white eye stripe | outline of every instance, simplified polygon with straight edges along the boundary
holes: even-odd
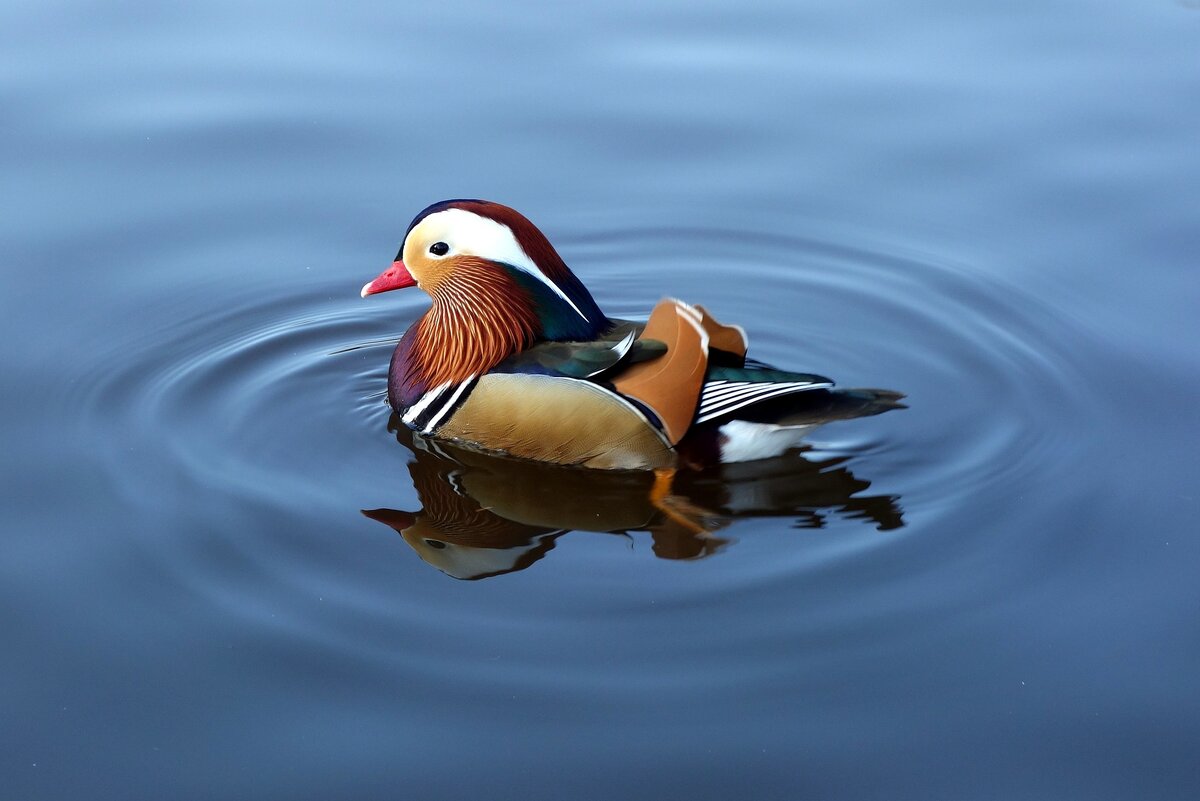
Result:
[[[431,214],[422,220],[409,235],[419,231],[423,241],[445,242],[452,253],[476,256],[508,265],[530,275],[548,287],[586,321],[587,317],[559,286],[549,279],[523,249],[508,226],[466,210],[451,208]]]

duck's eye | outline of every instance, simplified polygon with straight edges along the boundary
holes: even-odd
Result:
[[[437,256],[444,256],[449,250],[449,246],[444,242],[439,241],[432,244],[429,249],[429,252]]]

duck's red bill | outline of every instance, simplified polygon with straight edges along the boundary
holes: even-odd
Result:
[[[416,282],[402,261],[397,260],[386,270],[376,278],[362,287],[361,297],[401,288],[415,286]]]

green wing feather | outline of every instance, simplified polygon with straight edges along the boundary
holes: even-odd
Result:
[[[619,321],[615,327],[597,340],[582,342],[543,342],[510,357],[494,368],[493,372],[536,374],[595,380],[619,366],[626,366],[658,357],[666,352],[666,344],[656,340],[636,339],[644,327],[643,323]]]
[[[770,368],[743,368],[719,366],[710,366],[706,376],[706,381],[720,381],[758,383],[780,383],[803,382],[818,384],[834,384],[832,380],[820,375],[787,371]]]

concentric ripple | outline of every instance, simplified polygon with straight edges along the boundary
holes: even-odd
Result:
[[[343,471],[315,472],[302,469],[304,458],[345,460],[363,443],[354,440],[387,418],[380,389],[394,338],[380,337],[385,309],[329,300],[333,291],[312,292],[214,311],[161,332],[140,351],[123,350],[119,369],[95,383],[87,418],[92,426],[114,425],[124,435],[145,436],[162,468],[182,472],[189,480],[218,492],[262,500],[293,501],[297,494],[338,496],[336,481]],[[128,466],[117,448],[114,476],[127,483]],[[341,444],[335,453],[326,452],[323,446]],[[137,496],[136,484],[124,487]]]
[[[908,394],[908,411],[830,425],[813,433],[814,458],[837,457],[875,492],[897,497],[905,525],[885,534],[846,518],[817,516],[830,535],[817,539],[787,534],[811,527],[811,520],[759,518],[737,522],[727,530],[734,545],[709,560],[721,569],[701,583],[676,573],[669,592],[680,599],[722,592],[753,594],[806,575],[812,580],[880,547],[898,549],[896,562],[919,574],[924,559],[974,559],[979,547],[945,539],[999,513],[1084,457],[1089,414],[1072,359],[1082,337],[1043,303],[966,265],[806,238],[769,236],[753,231],[625,229],[561,240],[560,249],[614,317],[643,315],[660,295],[679,295],[747,328],[753,355],[769,362],[832,376],[841,385],[893,388]],[[329,533],[362,525],[361,508],[420,506],[404,471],[410,456],[387,431],[386,370],[394,340],[425,306],[421,293],[398,293],[364,302],[355,293],[362,276],[322,279],[284,296],[230,305],[215,297],[189,299],[203,305],[115,351],[106,372],[90,375],[81,419],[91,430],[112,432],[106,460],[113,484],[136,509],[160,519],[193,512],[214,520],[212,536],[260,575],[290,585],[336,587],[360,615],[385,614],[383,596],[363,595],[352,574],[331,576],[311,554],[313,545],[278,540],[277,532],[258,530],[264,519],[318,519]],[[640,581],[626,550],[592,546],[582,533],[561,542],[530,575],[552,585],[561,579],[582,596],[603,592],[595,580],[627,585]],[[197,559],[202,542],[180,548],[158,535],[148,543],[194,590],[232,609],[241,605],[222,572],[228,561]],[[346,645],[344,633],[294,620],[307,635]],[[953,603],[952,599],[908,592],[908,603]],[[734,243],[756,242],[752,257]],[[335,537],[320,548],[351,547]],[[408,568],[429,570],[406,554]],[[473,608],[464,615],[487,616],[488,610]]]
[[[964,265],[816,240],[707,229],[675,232],[627,232],[606,239],[621,244],[616,253],[589,254],[589,261],[624,265],[616,279],[624,293],[646,296],[646,287],[676,286],[671,292],[696,296],[720,317],[742,322],[749,331],[752,353],[761,359],[833,376],[840,386],[882,386],[907,392],[911,409],[903,418],[890,417],[827,428],[813,438],[830,450],[876,454],[871,461],[892,464],[909,504],[954,505],[960,495],[973,496],[984,486],[1042,469],[1052,472],[1080,455],[1076,443],[1089,415],[1073,354],[1083,352],[1083,334],[1043,300]],[[696,279],[697,264],[719,264],[720,292],[712,292],[712,281]],[[654,280],[649,280],[634,254],[656,253]],[[754,242],[752,258],[739,244]]]

